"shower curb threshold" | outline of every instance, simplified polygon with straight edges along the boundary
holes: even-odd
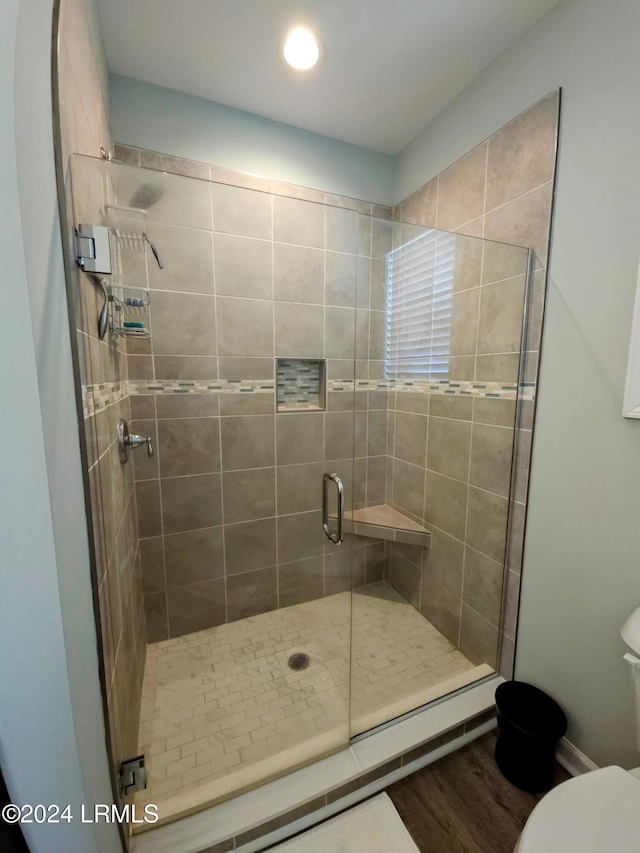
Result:
[[[354,741],[348,748],[247,792],[188,816],[132,837],[130,841],[130,853],[255,853],[313,825],[366,798],[394,782],[472,741],[495,726],[495,689],[505,679],[496,674],[472,686]]]

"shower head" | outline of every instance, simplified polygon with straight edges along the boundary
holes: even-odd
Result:
[[[130,201],[130,207],[146,210],[157,203],[164,194],[164,190],[156,185],[146,183],[139,186],[134,193]]]

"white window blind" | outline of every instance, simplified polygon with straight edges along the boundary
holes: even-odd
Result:
[[[387,378],[422,379],[447,377],[449,372],[454,260],[456,235],[430,230],[388,253],[388,284],[386,370]]]

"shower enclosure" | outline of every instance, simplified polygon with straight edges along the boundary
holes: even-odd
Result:
[[[509,504],[529,250],[407,224],[372,214],[371,204],[348,210],[318,192],[242,186],[212,181],[209,171],[188,177],[74,155],[72,172],[75,227],[87,233],[77,307],[91,496],[103,667],[114,765],[144,753],[148,788],[135,794],[136,802],[158,803],[161,821],[179,817],[347,747],[351,739],[494,673],[498,665]],[[125,419],[135,446],[121,456],[116,436]],[[112,273],[104,273],[98,241],[107,234]]]

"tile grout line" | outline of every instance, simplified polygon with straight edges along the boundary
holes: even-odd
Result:
[[[222,541],[223,580],[224,594],[225,623],[229,622],[229,607],[227,581],[227,564],[224,503],[223,466],[222,431],[222,417],[220,413],[220,397],[218,393],[218,441],[220,485],[220,498],[221,504],[220,509]],[[215,262],[215,246],[212,232],[212,240],[211,244],[212,252],[213,288],[215,299],[214,309],[215,313],[216,357],[218,380],[220,382],[220,354],[219,331],[218,290]],[[214,195],[212,188],[210,194],[212,225],[214,225],[215,212]]]
[[[278,610],[280,607],[280,569],[278,509],[278,487],[279,483],[278,470],[277,431],[278,421],[277,416],[278,412],[277,369],[278,360],[276,344],[275,289],[275,262],[274,239],[275,235],[274,208],[274,196],[272,192],[270,200],[270,221],[272,249],[271,254],[271,283],[273,300],[272,301],[272,337],[275,398],[274,403],[273,423],[274,445],[274,471],[275,491],[274,500],[275,522],[275,558],[276,580],[276,603]]]

